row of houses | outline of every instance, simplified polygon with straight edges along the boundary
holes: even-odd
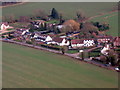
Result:
[[[40,43],[51,44],[55,44],[61,46],[71,46],[72,48],[85,47],[91,47],[96,45],[96,40],[98,44],[102,43],[106,43],[113,42],[114,46],[120,46],[120,37],[113,38],[112,36],[98,36],[94,39],[95,38],[91,39],[75,39],[71,40],[66,37],[56,37],[56,35],[51,35],[53,34],[48,35],[46,34],[42,34],[38,32],[31,33],[30,34],[29,29],[23,29],[25,30],[21,29],[16,30],[17,34],[16,32],[15,35],[19,35],[27,39],[25,40],[28,40],[28,35],[29,37],[29,39],[35,39],[36,42]]]

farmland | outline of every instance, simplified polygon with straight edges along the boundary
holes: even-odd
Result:
[[[26,47],[18,45],[6,43],[3,43],[3,84],[3,88],[21,88],[29,87],[34,88],[34,87],[58,88],[64,87],[77,88],[77,87],[84,88],[105,88],[105,87],[109,88],[113,87],[117,87],[118,79],[117,73],[113,71],[107,70],[93,65],[78,61],[62,55],[51,53],[46,51],[38,50],[31,48]]]
[[[107,35],[118,36],[118,12],[111,12],[113,13],[106,14],[92,19],[90,20],[92,21],[104,23],[108,23],[110,26],[110,30],[105,33],[109,34]]]
[[[17,19],[20,16],[31,16],[35,14],[35,12],[34,11],[38,9],[44,10],[46,13],[50,14],[50,12],[52,8],[56,8],[59,13],[62,13],[65,18],[69,19],[76,18],[76,11],[79,10],[83,11],[87,17],[96,15],[101,13],[105,13],[110,11],[114,9],[112,8],[115,7],[117,3],[111,2],[97,2],[99,3],[95,2],[93,3],[87,2],[85,3],[81,2],[77,3],[79,2],[71,2],[73,3],[65,2],[53,2],[55,3],[49,2],[29,2],[27,3],[26,3],[19,5],[8,7],[3,8],[2,11],[3,16],[11,14],[15,16]]]

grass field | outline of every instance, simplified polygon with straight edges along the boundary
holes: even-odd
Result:
[[[38,9],[44,10],[46,13],[50,14],[50,12],[52,8],[56,8],[59,13],[62,12],[64,17],[67,18],[75,18],[76,16],[76,11],[78,10],[82,10],[85,14],[87,17],[96,15],[102,13],[108,12],[112,10],[115,5],[116,7],[117,3],[113,2],[92,2],[94,3],[90,2],[70,2],[72,3],[68,2],[30,2],[28,3],[27,3],[20,5],[8,7],[3,8],[2,11],[3,16],[11,14],[15,15],[15,17],[23,16],[26,15],[24,16],[29,16],[34,15],[34,11]]]
[[[105,22],[109,24],[110,26],[110,30],[105,33],[109,34],[107,35],[118,36],[118,32],[119,34],[118,29],[118,12],[114,12],[110,14],[106,14],[102,16],[98,17],[92,19],[91,21],[95,21],[96,22],[97,21],[103,23]]]
[[[78,61],[68,57],[52,53],[45,51],[38,50],[31,48],[26,47],[12,44],[7,43],[3,43],[3,84],[3,88],[23,88],[27,87],[32,88],[38,87],[60,88],[68,87],[71,88],[79,88],[77,87],[84,88],[106,88],[104,87],[110,88],[117,87],[118,79],[117,72],[112,71],[101,68],[93,65]]]

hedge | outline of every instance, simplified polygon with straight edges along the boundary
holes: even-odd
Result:
[[[39,45],[46,48],[57,50],[60,50],[60,48],[52,46],[45,44],[41,44],[43,45]]]

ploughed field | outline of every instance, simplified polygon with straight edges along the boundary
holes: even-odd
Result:
[[[106,88],[117,87],[118,85],[118,79],[117,72],[112,71],[108,70],[89,64],[70,58],[66,56],[61,55],[45,51],[35,49],[27,47],[14,44],[7,43],[3,42],[3,56],[2,60],[3,70],[2,77],[3,75],[3,88],[31,88],[29,87],[34,88],[63,88],[67,87],[72,88],[103,88],[108,87]]]

